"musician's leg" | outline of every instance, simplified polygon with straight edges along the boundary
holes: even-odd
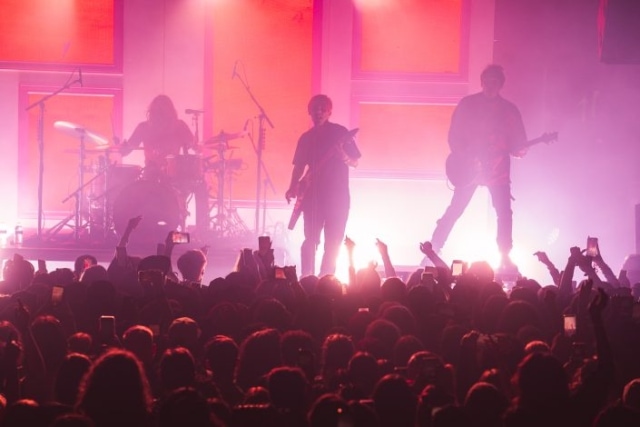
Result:
[[[304,240],[301,246],[301,268],[299,273],[301,277],[309,275],[315,275],[315,263],[316,251],[320,241],[320,237],[322,229],[323,219],[320,211],[316,205],[313,209],[308,208],[303,211],[304,235]]]
[[[454,189],[453,195],[450,203],[442,217],[437,222],[437,224],[430,241],[434,250],[439,251],[444,245],[453,227],[468,205],[477,187],[475,184],[463,187],[458,187]]]
[[[326,214],[326,218],[324,226],[324,251],[320,271],[320,276],[327,274],[335,274],[336,267],[336,263],[340,248],[343,242],[349,210],[349,204],[347,200],[346,203],[337,203],[332,206],[327,206]]]
[[[492,186],[489,189],[492,199],[492,203],[496,212],[497,220],[497,244],[504,261],[507,261],[513,244],[512,239],[512,222],[511,191],[509,183],[504,185]]]

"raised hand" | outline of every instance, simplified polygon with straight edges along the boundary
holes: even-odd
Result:
[[[378,250],[382,257],[388,255],[388,248],[387,244],[377,238],[376,239],[375,243]]]
[[[538,261],[544,264],[548,264],[551,262],[546,253],[542,251],[538,251],[533,254],[533,255],[537,257]]]
[[[423,243],[420,243],[419,248],[420,246],[420,250],[423,254],[428,256],[433,253],[433,248],[431,242],[427,241]]]
[[[353,251],[355,247],[356,244],[355,243],[352,239],[345,235],[344,244],[346,248],[349,253],[353,253]]]

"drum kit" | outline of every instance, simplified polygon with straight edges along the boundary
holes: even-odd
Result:
[[[57,235],[65,226],[73,228],[75,240],[80,239],[80,234],[88,234],[90,240],[106,241],[122,235],[130,219],[139,215],[144,218],[136,230],[135,235],[151,236],[160,243],[169,230],[186,229],[187,208],[191,196],[196,194],[196,230],[220,238],[247,236],[250,231],[232,206],[231,189],[232,173],[240,170],[243,164],[242,159],[225,157],[228,150],[236,148],[229,146],[229,142],[244,137],[247,132],[231,133],[221,132],[201,144],[206,148],[214,150],[216,154],[206,157],[199,154],[187,154],[173,155],[166,157],[166,169],[161,179],[147,179],[143,168],[137,165],[123,164],[111,159],[111,155],[120,153],[119,147],[109,143],[108,139],[80,125],[64,121],[54,122],[54,129],[79,140],[79,148],[67,152],[78,155],[78,187],[63,200],[75,199],[75,211],[47,232],[49,236]],[[209,193],[209,174],[214,174],[217,181],[217,190],[214,196]],[[227,179],[229,198],[227,203],[224,196]],[[85,164],[90,155],[98,155],[90,158],[90,165]],[[198,194],[205,194],[199,201]]]

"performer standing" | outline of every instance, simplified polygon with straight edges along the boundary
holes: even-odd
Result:
[[[285,196],[288,202],[297,197],[301,205],[304,224],[304,239],[301,249],[301,275],[316,275],[315,262],[316,251],[320,241],[321,232],[324,232],[324,251],[319,275],[335,274],[337,256],[344,236],[350,205],[349,180],[349,167],[355,167],[361,154],[353,139],[353,135],[343,126],[328,121],[332,111],[332,101],[328,96],[319,94],[312,97],[308,104],[308,111],[314,126],[300,136],[293,159],[293,169],[289,188]],[[305,168],[309,168],[304,176]]]
[[[439,219],[431,239],[432,248],[438,252],[445,243],[453,227],[466,208],[478,186],[483,185],[488,188],[497,217],[497,242],[502,258],[502,267],[507,268],[515,267],[509,257],[512,246],[512,221],[510,167],[510,156],[520,157],[527,152],[523,148],[527,143],[526,133],[518,107],[500,95],[505,79],[503,68],[498,65],[488,65],[481,74],[482,91],[465,97],[458,104],[453,114],[449,131],[448,142],[452,153],[447,163],[447,174],[455,187],[451,201],[443,216]],[[460,165],[464,182],[455,183],[451,176],[455,169],[455,159],[465,160]]]

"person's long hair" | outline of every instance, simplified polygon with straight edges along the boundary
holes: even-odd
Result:
[[[152,398],[149,384],[141,363],[134,354],[128,351],[119,349],[111,349],[97,359],[82,381],[76,405],[77,411],[90,417],[95,423],[97,427],[110,426],[144,426],[149,424],[152,404]]]
[[[171,99],[166,95],[157,95],[151,102],[148,107],[147,114],[147,118],[148,122],[155,126],[161,127],[171,125],[178,119],[177,111]]]

